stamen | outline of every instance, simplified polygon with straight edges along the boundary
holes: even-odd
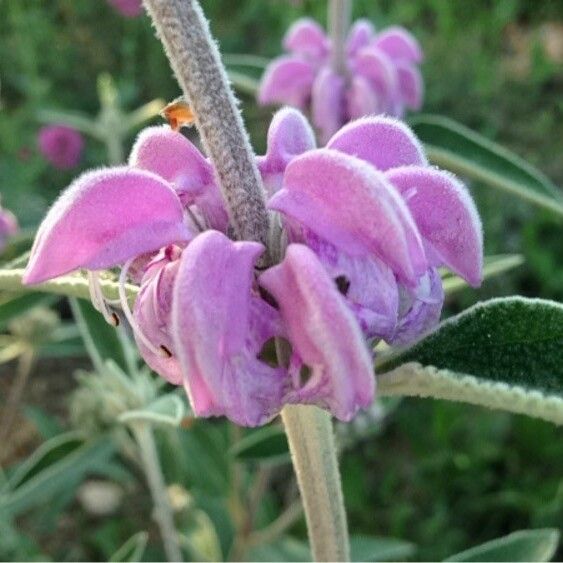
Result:
[[[91,300],[94,307],[97,310],[103,315],[107,323],[115,327],[119,326],[119,318],[115,312],[110,312],[107,306],[106,301],[103,295],[101,286],[97,272],[88,271],[89,289]]]
[[[154,345],[144,333],[134,318],[134,317],[130,308],[125,290],[125,282],[128,271],[134,259],[127,261],[120,273],[118,289],[122,309],[131,327],[135,334],[149,350],[155,354],[165,358],[172,358],[172,353],[166,346],[162,345],[158,347]]]

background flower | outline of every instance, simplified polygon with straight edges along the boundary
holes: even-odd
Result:
[[[50,125],[44,127],[39,131],[38,138],[38,143],[39,149],[43,156],[55,167],[62,170],[73,168],[78,165],[81,158],[84,146],[84,141],[82,135],[76,130],[70,127],[63,125]]]
[[[132,18],[140,16],[143,11],[142,0],[108,0],[108,3],[118,11],[122,16]]]

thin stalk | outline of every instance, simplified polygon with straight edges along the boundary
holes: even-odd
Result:
[[[331,65],[333,70],[337,73],[345,77],[348,72],[346,61],[346,51],[345,53],[346,40],[351,20],[351,16],[352,0],[330,0],[328,8],[328,29],[331,42]]]
[[[281,414],[285,427],[305,513],[312,553],[315,561],[349,561],[349,545],[347,524],[331,420],[329,414],[314,406],[293,405],[284,407]]]
[[[219,185],[225,200],[235,232],[239,239],[261,241],[267,246],[269,220],[265,205],[264,190],[255,159],[240,113],[237,100],[231,90],[226,72],[221,62],[217,45],[210,33],[208,23],[197,0],[143,0],[152,19],[180,85],[195,115],[196,123],[204,146],[214,165]]]
[[[16,376],[8,397],[6,401],[4,413],[0,422],[0,445],[6,445],[10,436],[15,419],[28,381],[34,364],[35,356],[33,349],[29,348],[20,357],[17,367]],[[4,457],[6,453],[6,449],[4,446],[0,452],[0,463],[4,462]]]
[[[172,509],[168,497],[165,483],[160,464],[152,430],[149,424],[144,422],[131,425],[132,430],[139,448],[145,473],[154,505],[155,513],[155,519],[159,527],[167,560],[171,562],[182,562],[182,555],[180,550],[178,534],[175,528]]]

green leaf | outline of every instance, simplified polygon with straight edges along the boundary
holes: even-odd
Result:
[[[258,90],[259,86],[259,81],[256,79],[241,72],[233,70],[228,70],[228,76],[233,86],[238,90],[243,93],[255,96]]]
[[[100,373],[104,371],[104,362],[107,360],[112,360],[123,370],[127,372],[128,368],[127,357],[124,348],[123,340],[118,336],[118,330],[123,330],[122,327],[114,327],[108,324],[100,313],[86,300],[70,298],[69,301],[75,319],[79,328],[87,350],[95,366]]]
[[[390,560],[399,561],[404,560],[412,556],[415,550],[415,546],[411,543],[406,541],[393,538],[381,537],[375,537],[360,535],[351,535],[350,540],[351,561],[388,561]]]
[[[175,394],[168,394],[160,397],[143,409],[127,411],[119,416],[119,420],[124,423],[147,422],[154,424],[166,424],[174,427],[178,427],[185,415],[186,411],[185,403]]]
[[[266,463],[271,464],[277,464],[290,461],[289,449],[286,435],[282,427],[278,425],[270,425],[255,430],[249,431],[247,435],[235,444],[230,450],[232,456],[241,461]]]
[[[86,114],[74,111],[74,112],[44,109],[39,111],[37,114],[37,119],[41,122],[47,123],[64,124],[74,128],[84,133],[92,136],[101,140],[103,140],[103,134],[99,126],[96,121]]]
[[[517,267],[524,263],[524,257],[520,255],[508,254],[504,255],[498,255],[486,256],[484,260],[483,274],[483,278],[486,279],[499,275]],[[469,287],[466,281],[456,275],[448,273],[442,277],[443,287],[446,294],[450,295],[464,288]]]
[[[223,54],[222,58],[224,62],[227,66],[232,66],[253,67],[262,70],[269,64],[270,60],[267,58],[254,55],[250,54]]]
[[[377,370],[380,395],[409,395],[461,401],[541,418],[559,424],[563,424],[563,305],[555,302],[519,297],[511,297],[486,301],[441,324],[435,331],[410,347],[380,359]]]
[[[32,293],[16,294],[4,295],[5,299],[0,304],[0,330],[6,327],[10,320],[35,307],[41,305],[50,305],[54,300],[52,297],[41,293],[34,292]]]
[[[148,540],[148,534],[145,530],[132,535],[120,548],[118,548],[109,559],[110,562],[136,562],[141,560],[146,548]]]
[[[296,562],[311,561],[312,559],[309,547],[306,543],[288,536],[286,536],[270,544],[265,544],[253,547],[249,552],[247,556],[250,561],[254,561],[277,562],[281,561],[290,562]]]
[[[534,204],[563,215],[563,194],[548,178],[535,168],[513,153],[460,124],[441,116],[419,115],[408,122],[424,145],[430,161],[444,168],[518,196]]]
[[[6,512],[12,516],[16,516],[34,506],[43,505],[50,499],[66,490],[68,484],[78,482],[109,460],[115,451],[115,447],[111,438],[105,436],[95,441],[86,442],[37,472],[33,468],[24,475],[23,479],[19,474],[10,481],[10,490],[3,490],[0,494],[0,512]]]
[[[537,529],[535,530],[521,530],[472,548],[452,556],[445,560],[453,562],[485,562],[489,561],[502,562],[546,562],[551,560],[555,553],[558,545],[560,533],[555,529]]]
[[[32,286],[27,286],[22,283],[22,279],[24,271],[23,267],[13,269],[4,269],[0,270],[0,290],[27,292],[36,292],[47,293],[86,299],[90,298],[89,286],[87,277],[80,273],[62,276],[44,283]],[[110,299],[119,299],[118,287],[118,283],[107,279],[99,279],[105,296]],[[139,288],[130,284],[126,284],[125,289],[129,300],[134,300],[138,292]]]

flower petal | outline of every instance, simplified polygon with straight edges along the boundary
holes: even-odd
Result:
[[[359,119],[346,125],[332,137],[326,147],[357,157],[370,163],[381,171],[405,165],[426,165],[427,161],[422,147],[419,141],[407,126],[398,120],[386,117],[378,116]]]
[[[302,402],[315,404],[327,409],[340,420],[349,421],[360,408],[369,406],[374,399],[375,379],[370,355],[357,323],[338,291],[313,252],[304,245],[294,244],[288,246],[284,261],[263,273],[259,281],[277,300],[294,352],[312,371],[311,379],[287,398],[289,402]]]
[[[363,161],[336,151],[325,149],[317,149],[296,157],[286,169],[283,188],[270,199],[268,206],[285,214],[352,256],[365,256],[374,255],[382,260],[407,284],[416,285],[417,278],[426,271],[427,265],[422,242],[410,213],[396,190],[385,180],[384,176]]]
[[[386,338],[391,336],[396,328],[398,313],[399,297],[396,279],[391,269],[375,257],[352,257],[339,250],[332,244],[320,238],[309,230],[305,230],[303,239],[308,248],[314,251],[330,277],[336,282],[339,289],[357,319],[364,334],[368,338]]]
[[[418,68],[411,64],[400,61],[396,63],[396,68],[398,73],[399,83],[399,89],[406,106],[415,111],[420,109],[422,105],[424,87],[422,77]]]
[[[181,363],[185,386],[195,413],[200,416],[214,416],[225,415],[234,422],[247,426],[255,426],[266,422],[279,411],[288,381],[285,370],[268,366],[257,359],[267,333],[264,319],[253,319],[251,315],[266,314],[265,308],[253,306],[252,288],[254,263],[263,250],[262,244],[251,242],[233,242],[217,231],[206,231],[196,237],[183,253],[174,291],[172,318],[175,349]],[[272,315],[277,312],[269,306],[266,311]]]
[[[313,68],[309,62],[292,56],[282,56],[272,61],[267,67],[259,88],[258,101],[261,105],[281,103],[291,105],[301,109],[305,107],[311,95],[311,90],[315,74]]]
[[[402,107],[397,103],[399,99],[399,84],[397,72],[391,59],[384,52],[372,47],[361,49],[355,58],[354,65],[355,71],[363,77],[369,80],[378,94],[380,102],[380,111],[392,115],[401,115],[397,113]]]
[[[321,59],[327,55],[328,51],[328,40],[322,27],[314,20],[310,18],[301,18],[293,23],[287,32],[283,40],[283,45],[286,51],[296,53],[315,60]]]
[[[187,206],[196,205],[203,214],[210,227],[220,230],[226,230],[228,223],[228,216],[222,196],[214,178],[213,168],[196,147],[180,133],[172,130],[168,125],[145,128],[139,135],[133,147],[129,160],[130,166],[151,171],[165,179],[173,185],[182,203]]]
[[[347,114],[350,119],[356,119],[364,116],[382,112],[383,102],[382,96],[378,96],[372,84],[362,76],[357,75],[352,78],[348,91],[346,92],[347,108]]]
[[[337,74],[328,66],[320,70],[313,84],[312,90],[311,111],[313,124],[318,129],[321,142],[326,142],[342,125],[346,121],[345,108],[345,82],[344,78]]]
[[[392,26],[379,33],[374,41],[374,45],[385,52],[394,60],[405,60],[406,62],[419,63],[423,61],[423,52],[418,42],[411,33],[399,26]]]
[[[111,268],[139,255],[157,250],[169,244],[189,241],[193,237],[184,223],[183,210],[181,203],[170,184],[150,172],[122,167],[87,172],[76,180],[53,205],[40,226],[33,246],[29,263],[24,276],[24,282],[30,284],[39,283],[81,268],[96,270]]]
[[[449,173],[428,167],[409,166],[391,170],[386,173],[387,178],[403,195],[423,237],[431,247],[438,259],[436,265],[444,265],[467,280],[472,286],[479,286],[482,280],[483,240],[481,222],[473,200],[462,183]]]
[[[375,33],[374,27],[370,21],[366,19],[359,19],[351,26],[346,43],[346,49],[348,57],[353,57],[358,51],[364,47],[366,47],[373,38]]]
[[[153,370],[174,385],[182,385],[182,378],[181,368],[175,351],[175,347],[170,330],[173,290],[180,262],[179,257],[181,250],[176,247],[169,247],[157,255],[147,267],[147,271],[141,283],[141,289],[135,301],[134,317],[140,329],[146,338],[158,349],[163,346],[171,352],[171,356],[167,357],[157,353],[147,347],[141,338],[134,332],[136,342],[142,357]]]
[[[395,332],[392,337],[385,339],[392,345],[405,345],[412,342],[434,327],[439,321],[444,299],[443,287],[439,272],[434,268],[430,268],[426,274],[420,278],[417,288],[413,290],[403,287],[401,293],[401,309],[400,318]]]
[[[257,158],[257,164],[269,193],[274,193],[281,186],[282,176],[288,163],[296,156],[302,153],[315,148],[316,144],[314,134],[307,120],[302,113],[293,108],[286,107],[281,109],[274,115],[268,131],[267,152],[265,156]]]

